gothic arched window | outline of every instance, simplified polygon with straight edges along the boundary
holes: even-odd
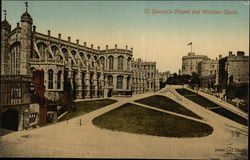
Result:
[[[42,42],[41,42],[37,44],[38,49],[42,58],[47,58],[45,57],[49,58],[52,58],[52,55],[48,52],[48,48],[46,44]]]
[[[91,55],[89,54],[87,56],[89,60],[91,57]]]
[[[113,77],[114,76],[110,75],[108,77],[108,85],[113,85]]]
[[[68,51],[65,47],[64,49],[63,47],[62,52],[63,53],[65,58],[68,59],[69,56]]]
[[[131,68],[131,60],[130,56],[127,60],[127,70],[130,70]]]
[[[109,70],[113,70],[114,64],[114,57],[113,56],[109,56],[108,61],[109,59]]]
[[[123,76],[119,75],[118,77],[117,75],[117,89],[122,89],[123,87]]]
[[[76,51],[72,50],[71,53],[73,56],[74,58],[76,54]]]
[[[62,75],[62,71],[60,71],[62,70],[58,71],[57,76],[57,89],[61,89],[61,81]]]
[[[51,69],[49,70],[48,71],[48,89],[53,89],[53,70]]]
[[[16,43],[14,43],[11,47],[10,65],[10,74],[13,75],[20,74],[20,43],[18,42]]]
[[[100,64],[104,69],[105,61],[104,57],[100,57],[100,61],[99,59],[100,63]]]
[[[123,56],[119,56],[118,59],[118,70],[123,70],[123,65],[124,57]]]
[[[85,53],[81,52],[79,54],[82,59],[84,59],[84,54]]]
[[[53,53],[57,60],[63,60],[63,58],[60,54],[58,47],[56,47],[55,45],[51,47],[51,49]]]

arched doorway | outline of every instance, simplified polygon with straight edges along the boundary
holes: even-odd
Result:
[[[108,93],[108,97],[112,97],[112,89],[109,89]]]
[[[2,128],[10,129],[11,130],[16,130],[17,132],[18,128],[18,122],[19,112],[17,110],[11,109],[9,110],[8,110],[3,113],[2,112],[1,120],[2,124]]]

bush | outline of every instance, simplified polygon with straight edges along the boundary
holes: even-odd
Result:
[[[70,96],[67,92],[64,92],[60,95],[59,100],[59,105],[60,105],[68,111],[70,112],[72,111],[76,111],[76,106],[73,100],[74,100],[72,96]]]

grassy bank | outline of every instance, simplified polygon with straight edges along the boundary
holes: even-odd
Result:
[[[93,124],[101,128],[109,129],[115,131],[121,131],[125,132],[142,134],[158,136],[167,137],[201,137],[209,135],[213,132],[213,128],[206,124],[194,121],[180,117],[157,111],[139,106],[133,104],[127,103],[118,108],[117,108],[98,117],[93,120]]]
[[[104,99],[100,100],[94,100],[78,102],[74,103],[76,104],[76,110],[75,112],[71,112],[66,115],[59,120],[59,121],[63,121],[69,119],[70,119],[77,116],[83,115],[85,114],[101,108],[114,103],[118,101],[110,99],[109,99]]]

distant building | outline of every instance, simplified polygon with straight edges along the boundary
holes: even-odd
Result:
[[[143,93],[147,91],[154,91],[159,90],[159,81],[158,72],[156,68],[156,62],[148,62],[144,61],[139,58],[140,59],[133,60],[132,63],[133,73],[132,82],[133,82],[132,86],[132,90],[133,94]]]
[[[216,83],[216,75],[218,72],[218,60],[216,59],[217,60],[205,59],[207,60],[203,60],[198,63],[198,73],[200,77],[201,83],[201,87],[204,88],[211,88],[211,87],[213,88]]]
[[[159,72],[160,80],[160,82],[166,82],[169,77],[174,76],[169,72],[171,71],[167,71],[165,72]]]
[[[249,83],[249,56],[245,56],[245,54],[243,51],[239,51],[238,50],[237,55],[232,54],[232,52],[229,52],[229,55],[223,58],[220,58],[219,61],[218,84],[218,85],[223,86],[232,84],[236,84]]]
[[[198,63],[203,60],[207,60],[208,58],[207,56],[203,55],[195,55],[195,53],[191,52],[193,53],[188,53],[188,56],[183,56],[182,59],[182,70],[180,71],[180,75],[192,75],[192,72],[198,73]]]

